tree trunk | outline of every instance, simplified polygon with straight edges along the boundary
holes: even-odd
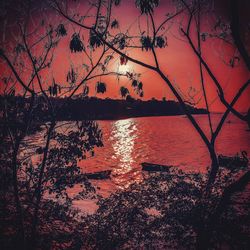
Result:
[[[19,196],[18,182],[17,171],[17,156],[20,143],[19,139],[15,144],[15,147],[13,152],[12,161],[12,176],[13,186],[15,205],[16,209],[18,226],[17,230],[18,242],[20,242],[21,245],[22,243],[22,248],[25,248],[25,237],[23,219],[23,213],[21,204]]]
[[[211,160],[211,171],[210,171],[206,187],[205,193],[205,197],[208,198],[210,196],[212,185],[214,184],[216,177],[217,173],[219,169],[218,159],[214,148],[214,144],[212,144],[208,147],[209,151]]]
[[[24,122],[24,126],[19,137],[18,135],[15,141],[14,145],[12,157],[12,176],[13,186],[15,205],[17,214],[18,228],[18,240],[21,244],[20,248],[26,249],[26,242],[24,224],[23,214],[22,207],[19,195],[18,181],[18,177],[17,173],[18,169],[18,163],[17,161],[18,153],[20,146],[22,140],[25,136],[30,123],[31,115],[33,108],[35,98],[32,94],[30,105],[28,110],[26,114],[25,115]]]
[[[48,157],[49,146],[53,130],[54,130],[55,125],[55,121],[52,121],[50,125],[47,137],[46,144],[44,150],[44,154],[40,172],[38,186],[35,192],[37,192],[36,200],[35,205],[35,209],[31,227],[31,236],[30,240],[29,249],[35,249],[36,245],[37,231],[38,221],[40,205],[41,200],[42,196],[42,186],[43,176],[46,166],[47,157]]]
[[[250,58],[248,54],[248,52],[242,40],[240,32],[240,25],[241,25],[239,17],[239,4],[237,0],[232,0],[230,1],[231,13],[231,25],[232,35],[236,46],[246,65],[249,71],[250,69]]]
[[[215,152],[214,145],[212,144],[208,147],[209,151],[211,160],[211,171],[210,171],[206,187],[202,198],[200,202],[200,208],[201,208],[199,216],[200,216],[200,224],[198,227],[197,239],[196,244],[196,249],[201,250],[209,249],[208,248],[210,239],[211,231],[212,230],[208,230],[207,224],[208,222],[209,210],[209,201],[211,194],[213,185],[215,181],[216,177],[219,167],[217,156]]]

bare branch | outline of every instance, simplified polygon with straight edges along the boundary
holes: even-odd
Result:
[[[235,96],[232,101],[229,105],[229,106],[233,108],[233,107],[240,97],[245,90],[250,84],[250,79],[248,79],[244,85],[240,88],[238,92]],[[227,109],[223,115],[223,116],[214,133],[212,139],[212,141],[214,141],[219,133],[227,117],[231,110],[229,109]]]
[[[16,78],[23,88],[27,91],[33,95],[36,93],[26,85],[20,77],[13,65],[9,59],[5,54],[1,48],[0,50],[0,57],[2,57],[7,63],[10,68],[14,74]]]

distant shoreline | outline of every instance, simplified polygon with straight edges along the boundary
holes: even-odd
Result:
[[[100,99],[93,97],[87,97],[83,98],[50,98],[51,103],[54,107],[56,120],[60,121],[75,120],[113,120],[143,117],[170,116],[185,115],[184,111],[179,103],[171,100],[162,100],[162,101],[154,99],[146,101],[138,100],[131,98],[124,100],[116,100],[107,98],[105,99]],[[44,103],[43,99],[39,95],[34,112],[38,117],[38,120],[43,121],[47,121],[51,119],[51,114],[48,108]],[[12,96],[6,97],[0,96],[1,103],[4,99],[17,106],[24,106],[20,104],[28,103],[30,99],[19,96]],[[207,114],[207,110],[196,108],[190,105],[186,104],[186,109],[188,109],[191,114]]]
[[[179,103],[172,101],[164,101],[154,100],[144,101],[132,99],[128,100],[99,99],[97,98],[73,99],[56,99],[51,99],[56,111],[56,116],[58,120],[79,120],[83,119],[94,120],[114,120],[130,118],[143,117],[185,115]],[[199,109],[194,107],[190,105],[185,105],[191,114],[207,114],[207,111],[204,109]]]

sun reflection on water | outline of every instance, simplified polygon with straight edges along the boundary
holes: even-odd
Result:
[[[137,137],[138,131],[137,125],[135,121],[132,119],[127,119],[125,120],[119,120],[115,122],[114,123],[112,128],[111,139],[113,143],[112,145],[114,152],[113,158],[117,160],[118,164],[118,165],[114,170],[113,168],[113,173],[116,177],[116,182],[121,182],[123,178],[124,179],[123,175],[129,175],[133,174],[133,164],[137,163],[133,157],[135,141]]]

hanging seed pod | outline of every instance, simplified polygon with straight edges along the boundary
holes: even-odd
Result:
[[[162,36],[158,36],[160,37],[156,37],[156,46],[160,48],[162,48],[166,46],[166,42]]]
[[[49,86],[49,95],[52,96],[52,88],[53,87]]]
[[[25,52],[25,48],[24,45],[23,45],[19,43],[18,43],[16,47],[15,46],[14,51],[18,54],[23,53],[21,52]]]
[[[115,7],[116,6],[118,6],[120,4],[121,0],[114,0]]]
[[[120,58],[120,64],[123,65],[124,63],[124,57],[122,55]]]
[[[126,87],[122,86],[121,88],[120,86],[120,93],[123,99],[124,98],[128,95],[129,95],[129,91]]]
[[[237,64],[238,66],[239,61],[240,63],[240,58],[236,56],[232,58],[231,58],[229,62],[229,64],[233,69]]]
[[[139,90],[142,90],[143,88],[143,83],[141,82],[139,82],[138,87]]]
[[[115,28],[119,28],[119,24],[117,20],[116,19],[112,21],[111,25],[111,29]]]
[[[112,55],[108,55],[105,59],[104,61],[104,65],[108,65],[108,64],[110,61],[111,60],[114,58]]]
[[[142,36],[140,40],[142,46],[142,50],[144,50],[145,48],[146,51],[151,50],[153,46],[151,37],[147,36]]]
[[[77,74],[72,66],[71,65],[71,69],[68,71],[66,79],[68,83],[73,84],[76,82],[77,78]]]
[[[125,56],[120,56],[120,64],[122,65],[126,65],[128,61],[128,58]]]
[[[101,40],[93,30],[90,30],[89,42],[91,47],[93,48],[97,48],[101,46],[103,44]]]
[[[61,86],[55,82],[55,79],[53,78],[51,86],[49,86],[48,91],[49,91],[49,95],[52,96],[57,96],[59,92],[60,94],[61,92]]]
[[[132,84],[132,87],[136,88],[138,84],[138,81],[137,80],[133,80],[131,86]]]
[[[67,31],[64,25],[63,24],[59,24],[57,28],[56,27],[56,32],[58,37],[61,36],[62,36],[62,37],[67,35]]]
[[[52,88],[52,94],[53,96],[57,96],[57,92],[58,88],[57,86],[59,85],[55,84],[54,84]]]
[[[84,97],[88,95],[89,93],[89,87],[88,86],[84,86],[83,93],[83,95]]]
[[[201,36],[200,34],[202,41],[206,41],[206,37],[207,37],[206,33],[201,33]]]
[[[126,42],[125,37],[122,37],[119,41],[119,49],[123,50],[125,48]]]
[[[72,36],[70,43],[70,49],[72,53],[81,52],[84,50],[84,46],[81,40],[80,39],[80,35],[76,33],[75,32]]]
[[[154,8],[158,6],[159,4],[159,0],[136,0],[135,5],[136,3],[136,7],[140,9],[141,13],[141,14],[145,14],[147,15],[151,13],[152,14],[154,10]]]
[[[126,77],[129,79],[133,79],[134,75],[133,73],[127,71],[126,73]]]
[[[96,87],[96,92],[98,93],[102,93],[102,94],[106,92],[106,84],[103,82],[97,82]]]

